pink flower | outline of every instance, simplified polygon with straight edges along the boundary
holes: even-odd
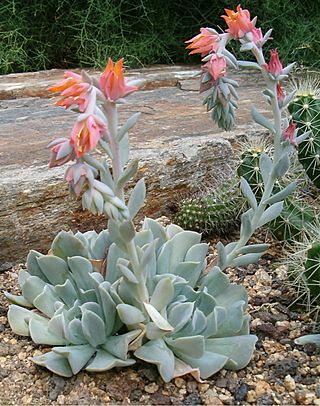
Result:
[[[227,66],[226,59],[215,54],[211,57],[211,58],[203,67],[203,71],[209,73],[213,79],[215,81],[226,74],[226,68]]]
[[[250,12],[247,10],[242,10],[240,5],[237,6],[237,10],[235,13],[233,10],[225,9],[227,15],[221,16],[226,22],[228,26],[227,32],[228,32],[235,38],[242,38],[247,32],[252,32],[254,28],[254,24],[250,20]]]
[[[88,170],[85,164],[81,162],[77,162],[77,163],[69,167],[66,172],[65,178],[69,185],[78,197],[80,194],[82,189],[85,182],[87,178],[88,172]]]
[[[189,54],[196,54],[200,53],[202,58],[203,57],[212,52],[216,52],[218,50],[220,38],[218,34],[211,33],[207,28],[201,28],[200,33],[189,40],[185,42],[190,44],[185,48],[193,50]]]
[[[84,120],[76,122],[72,131],[71,136],[70,143],[74,149],[77,159],[87,152],[95,148],[98,142],[106,130],[105,126],[101,120],[97,116],[93,115],[88,115]]]
[[[283,140],[289,140],[292,145],[296,146],[297,144],[295,137],[296,133],[296,128],[297,124],[292,122],[289,125],[283,132]]]
[[[110,102],[114,102],[121,98],[122,98],[135,91],[139,89],[135,86],[130,86],[126,84],[124,76],[123,59],[120,60],[114,64],[111,58],[109,58],[108,63],[102,75],[101,75],[99,84],[101,89]]]
[[[256,43],[257,43],[263,40],[263,34],[261,28],[258,28],[254,27],[251,32],[252,32],[253,36],[253,42]]]
[[[277,94],[277,99],[279,102],[283,102],[285,98],[285,93],[282,88],[280,83],[277,83],[277,88],[276,86]]]
[[[283,73],[283,67],[281,62],[280,61],[278,53],[276,49],[270,51],[270,59],[268,64],[264,65],[265,69],[275,77],[275,78]]]
[[[72,105],[78,105],[81,112],[85,111],[89,101],[90,96],[88,92],[91,86],[89,83],[84,82],[82,76],[75,73],[71,71],[66,71],[64,74],[64,80],[52,86],[47,89],[51,92],[61,92],[62,98],[54,104],[68,109]]]
[[[75,153],[70,143],[70,140],[65,138],[60,138],[55,140],[48,145],[49,148],[51,148],[51,155],[49,163],[49,168],[60,166],[71,160],[75,159]]]

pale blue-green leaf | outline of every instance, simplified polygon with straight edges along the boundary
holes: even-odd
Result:
[[[320,334],[312,334],[303,336],[297,338],[294,340],[295,344],[301,345],[310,344],[315,344],[315,345],[320,347]]]
[[[174,370],[174,353],[170,350],[162,339],[156,339],[148,342],[134,352],[134,356],[147,362],[157,365],[159,372],[161,376],[165,382],[169,382],[173,378]]]
[[[279,179],[283,177],[288,170],[290,165],[290,159],[288,153],[284,153],[280,159],[276,164],[273,170],[273,174],[275,178]]]
[[[138,337],[141,332],[141,330],[137,329],[139,330],[134,330],[129,332],[125,334],[114,336],[108,337],[105,343],[106,344],[103,344],[102,348],[116,357],[125,360],[128,358],[128,353],[129,349],[128,348],[130,344],[134,339]]]
[[[35,318],[31,318],[29,322],[29,327],[30,335],[34,343],[38,344],[49,345],[63,345],[67,344],[67,343],[64,337],[55,334],[48,330],[48,319],[40,320]]]
[[[189,365],[200,370],[200,375],[202,379],[206,379],[217,372],[222,369],[228,360],[229,359],[225,356],[207,351],[206,350],[201,358],[195,358],[191,355],[184,354],[183,357],[179,357]]]
[[[155,307],[148,303],[144,303],[145,308],[152,321],[154,322],[159,329],[166,331],[173,331],[174,327],[161,315]]]
[[[116,316],[116,307],[114,302],[110,295],[109,291],[108,290],[109,288],[106,281],[104,284],[101,284],[98,289],[101,301],[101,305],[103,310],[105,323],[106,327],[106,335],[109,336],[113,330],[115,318]]]
[[[43,254],[33,250],[31,250],[28,255],[26,263],[28,272],[30,275],[37,276],[46,282],[48,282],[47,278],[46,278],[41,269],[38,263],[37,259],[43,256]]]
[[[227,254],[226,254],[224,245],[219,241],[216,246],[217,250],[218,258],[218,266],[223,269],[225,266],[227,259]]]
[[[192,319],[190,322],[185,325],[183,329],[180,330],[179,335],[180,336],[182,337],[199,335],[200,334],[204,331],[207,326],[207,322],[205,314],[200,310],[196,308],[193,314]]]
[[[69,276],[69,270],[67,265],[64,260],[57,256],[51,255],[43,256],[37,259],[39,265],[43,273],[51,284],[54,285],[63,284]]]
[[[208,251],[208,244],[204,243],[200,243],[192,246],[187,252],[185,257],[185,261],[200,262],[202,263],[204,261]]]
[[[138,112],[134,114],[133,114],[122,127],[118,129],[117,136],[117,138],[116,136],[118,142],[121,141],[125,134],[135,125],[139,118],[141,114],[142,113]]]
[[[267,184],[269,178],[271,174],[272,168],[273,162],[272,164],[272,159],[264,152],[262,152],[259,161],[259,166],[263,180],[264,184]]]
[[[52,244],[51,248],[53,255],[57,256],[65,260],[69,257],[76,256],[81,256],[87,258],[88,256],[88,252],[84,245],[78,238],[74,237],[71,232],[61,231],[55,238]]]
[[[122,360],[115,357],[109,353],[103,350],[99,349],[96,354],[95,358],[89,364],[85,369],[90,372],[101,372],[112,369],[112,368],[117,367],[121,367],[130,366],[134,364],[136,360],[132,359]]]
[[[229,307],[235,302],[242,301],[246,303],[247,305],[248,301],[248,296],[246,290],[242,285],[230,284],[229,284],[227,288],[223,291],[217,293],[214,297],[218,305],[226,308]]]
[[[129,143],[129,138],[127,133],[125,133],[122,138],[119,144],[120,154],[120,161],[122,169],[127,163],[129,158],[129,152],[130,148]]]
[[[135,236],[135,229],[133,224],[131,220],[125,220],[127,221],[123,221],[119,226],[119,232],[122,239],[125,243],[129,243]]]
[[[41,294],[36,297],[33,302],[34,306],[48,317],[52,317],[54,315],[55,311],[55,302],[59,300],[59,298],[55,292],[53,291],[49,285],[45,286]]]
[[[89,310],[84,310],[81,321],[82,325],[83,334],[89,343],[94,347],[96,347],[106,342],[106,331],[105,324],[101,318],[96,314]]]
[[[13,295],[7,292],[4,292],[4,296],[12,303],[19,305],[19,306],[32,308],[34,307],[32,303],[28,302],[24,297],[24,296]]]
[[[188,281],[190,286],[194,286],[198,280],[202,270],[202,264],[199,262],[192,262],[188,261],[190,262],[184,262],[178,263],[174,269],[172,271],[173,274],[181,277]]]
[[[172,301],[174,292],[174,289],[172,281],[170,278],[163,278],[158,282],[152,295],[150,300],[150,304],[155,307],[158,311],[160,311]]]
[[[218,266],[215,266],[202,280],[199,289],[203,290],[205,286],[206,287],[209,293],[214,297],[216,297],[219,293],[223,292],[229,287],[230,283],[228,278],[221,270]]]
[[[270,120],[269,120],[260,113],[258,111],[255,107],[252,107],[251,112],[253,118],[255,122],[259,124],[269,130],[274,134],[275,134],[275,130],[273,125]]]
[[[55,291],[57,294],[66,305],[70,307],[73,306],[74,303],[77,298],[77,293],[73,285],[69,279],[67,280],[66,280],[64,284],[55,286]]]
[[[92,347],[88,344],[84,345],[81,345],[61,347],[55,347],[51,350],[55,353],[67,359],[73,373],[75,375],[86,365],[96,351],[96,349]]]
[[[89,310],[94,313],[96,314],[102,319],[104,318],[103,311],[99,304],[95,302],[87,302],[83,304],[80,307],[82,313],[87,310]]]
[[[137,324],[142,322],[146,319],[145,318],[144,314],[137,308],[133,306],[126,304],[118,304],[116,308],[119,316],[122,322],[127,325]]]
[[[49,352],[42,355],[33,357],[32,360],[38,365],[45,367],[49,370],[58,375],[65,377],[70,377],[74,374],[73,373],[67,359],[57,354],[52,351]]]
[[[142,207],[144,203],[146,194],[146,191],[145,182],[143,178],[137,182],[130,195],[128,203],[128,207],[131,219],[133,219]]]
[[[22,307],[15,305],[11,305],[9,306],[8,317],[8,321],[13,332],[14,333],[18,335],[24,336],[28,336],[30,335],[29,328],[29,321],[33,314],[30,310],[25,309]]]
[[[22,287],[22,293],[25,298],[29,303],[33,303],[34,299],[40,294],[41,294],[46,284],[43,280],[36,276],[30,276],[25,282]]]
[[[248,253],[250,254],[245,254],[237,257],[231,262],[230,267],[239,267],[244,266],[255,263],[259,260],[263,253]]]
[[[118,180],[116,184],[116,188],[117,190],[121,190],[130,179],[136,174],[138,170],[138,166],[139,162],[138,159],[136,159],[129,163],[126,168],[121,175]]]
[[[241,222],[240,235],[245,237],[249,237],[251,236],[252,228],[251,222],[252,218],[252,209],[250,209],[241,215]]]
[[[205,348],[205,343],[203,335],[194,335],[196,336],[185,337],[181,337],[174,339],[169,338],[165,338],[166,343],[179,358],[182,358],[182,355],[188,355],[192,354],[192,358],[199,358],[203,356]]]
[[[154,239],[158,239],[159,241],[158,245],[161,246],[167,241],[167,237],[165,229],[159,222],[149,218],[145,218],[144,221],[143,225],[143,229],[146,229],[151,231],[153,235]]]
[[[253,335],[242,335],[244,336],[225,337],[219,338],[207,339],[205,345],[207,350],[212,353],[216,353],[226,357],[233,362],[228,362],[226,366],[228,369],[237,370],[244,368],[250,361],[252,357],[257,337]]]
[[[80,344],[84,344],[88,342],[87,341],[83,334],[82,327],[82,325],[80,319],[73,319],[68,325],[66,329],[66,339],[71,342],[71,343],[76,345]]]
[[[166,230],[167,238],[170,239],[174,237],[177,234],[184,231],[180,226],[173,224],[169,224],[166,228]]]
[[[241,190],[244,196],[248,202],[250,206],[254,209],[258,208],[257,207],[257,201],[255,196],[249,184],[245,178],[241,177],[240,184]]]
[[[157,326],[154,322],[150,322],[146,324],[146,338],[149,340],[156,340],[162,338],[166,335],[170,333],[170,332],[163,330],[157,327]]]
[[[89,278],[89,274],[93,271],[91,262],[87,259],[80,256],[76,256],[74,257],[68,258],[68,263],[69,267],[72,272],[72,275],[79,289],[87,290],[93,287],[91,279]]]
[[[258,63],[254,62],[238,60],[237,63],[238,61],[238,66],[241,67],[245,68],[261,70],[261,68]]]
[[[257,228],[262,226],[267,223],[273,220],[278,217],[281,213],[283,208],[283,201],[275,203],[268,208],[262,215],[258,224]]]
[[[190,321],[193,311],[194,307],[194,303],[186,302],[188,303],[180,303],[173,307],[170,312],[168,316],[168,321],[170,325],[174,327],[174,333],[176,333],[181,329],[182,329],[187,322]]]
[[[107,251],[111,243],[111,238],[109,233],[108,230],[104,230],[99,233],[99,234],[92,248],[92,252],[94,259],[103,259],[106,257]]]
[[[288,185],[282,190],[264,201],[263,203],[268,205],[273,204],[279,202],[283,200],[287,197],[292,193],[293,193],[296,188],[297,185],[296,182],[293,182]]]
[[[252,244],[243,247],[238,250],[237,249],[238,254],[258,253],[262,253],[264,252],[269,248],[270,244]]]

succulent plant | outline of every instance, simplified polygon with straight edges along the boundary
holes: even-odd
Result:
[[[308,235],[304,237],[303,241],[297,243],[286,250],[284,262],[288,267],[289,279],[289,283],[296,291],[296,302],[307,307],[308,312],[313,312],[316,316],[319,311],[320,305],[320,235],[319,231],[320,224],[318,223],[313,224]]]
[[[319,99],[320,87],[319,80],[307,78],[305,81],[300,82],[297,86],[297,91],[296,96],[292,102],[288,105],[288,109],[291,115],[293,122],[297,123],[299,135],[307,131],[311,131],[308,136],[299,146],[298,151],[299,160],[303,166],[307,174],[317,188],[320,188],[320,97]]]
[[[191,373],[198,379],[205,379],[222,368],[233,369],[243,368],[249,361],[257,338],[249,334],[249,317],[245,312],[247,305],[247,295],[243,287],[231,284],[218,267],[214,267],[207,275],[203,276],[206,263],[207,244],[201,243],[199,234],[184,230],[174,225],[164,227],[150,219],[146,219],[142,229],[134,238],[147,293],[146,301],[142,302],[140,287],[126,253],[120,248],[124,241],[112,242],[108,232],[77,234],[62,232],[55,238],[48,256],[31,250],[27,260],[27,271],[22,271],[18,277],[23,296],[6,295],[11,302],[8,318],[13,331],[17,334],[31,337],[35,343],[54,346],[51,351],[33,358],[34,362],[62,376],[69,377],[83,369],[90,371],[103,371],[116,367],[132,365],[137,358],[156,364],[163,379],[169,381],[176,376]],[[94,269],[95,261],[100,261],[106,269],[105,277]]]
[[[175,223],[186,229],[192,230],[204,233],[208,235],[225,235],[236,228],[240,222],[240,216],[246,207],[245,200],[241,193],[238,179],[233,177],[224,182],[211,192],[202,196],[186,198],[179,206],[178,211],[174,219]]]

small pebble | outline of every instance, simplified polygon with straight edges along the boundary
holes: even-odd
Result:
[[[315,393],[311,392],[307,390],[297,390],[296,393],[295,397],[298,404],[304,405],[308,405],[312,404],[316,397]]]
[[[157,384],[153,382],[148,385],[146,385],[144,389],[146,393],[153,394],[158,391],[159,387],[159,385],[157,385]]]
[[[295,390],[296,389],[296,385],[295,380],[290,376],[292,375],[286,375],[286,376],[284,380],[284,387],[290,392]]]

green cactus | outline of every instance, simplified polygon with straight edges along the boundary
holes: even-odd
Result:
[[[285,263],[288,267],[289,285],[295,289],[297,298],[296,302],[307,307],[308,312],[314,313],[317,318],[320,307],[320,225],[318,222],[312,226],[308,236],[305,236],[302,242],[299,242],[289,248],[284,259]]]
[[[316,93],[299,91],[298,88],[297,97],[289,104],[288,109],[291,115],[293,122],[297,123],[298,131],[298,135],[302,134],[307,131],[312,131],[303,142],[299,144],[298,151],[298,157],[308,176],[317,188],[320,188],[320,100],[316,95]]]
[[[249,184],[258,202],[260,201],[264,190],[263,181],[261,173],[259,167],[259,162],[261,154],[265,149],[263,146],[254,146],[247,148],[242,152],[241,157],[240,165],[238,166],[237,173],[239,177],[244,177]]]
[[[204,196],[185,199],[181,204],[174,220],[174,222],[184,228],[203,233],[207,235],[224,235],[236,228],[240,221],[240,216],[245,206],[245,200],[241,194],[238,179],[234,177],[225,182],[212,192]]]

